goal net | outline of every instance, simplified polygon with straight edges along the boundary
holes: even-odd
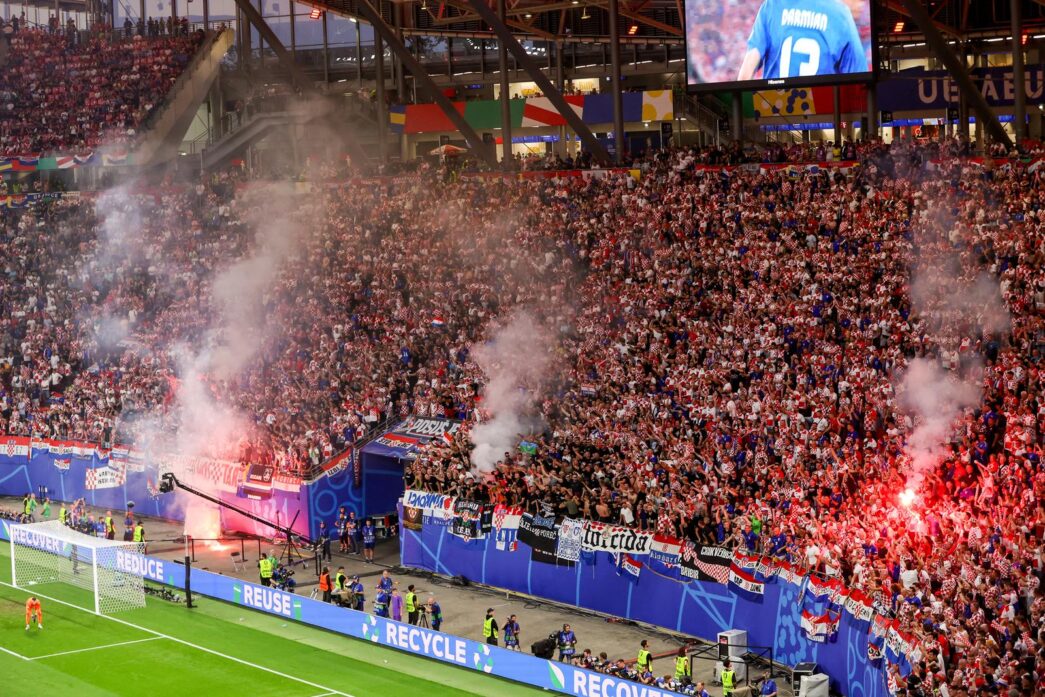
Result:
[[[144,582],[140,575],[123,569],[139,568],[133,559],[139,555],[138,544],[112,541],[83,534],[54,520],[34,524],[10,526],[12,575],[13,585],[27,590],[48,586],[41,594],[50,593],[100,614],[110,614],[145,606]]]

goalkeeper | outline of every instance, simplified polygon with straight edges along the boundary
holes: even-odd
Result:
[[[38,599],[34,596],[29,598],[26,602],[26,625],[25,629],[28,631],[32,620],[36,622],[39,629],[42,629],[42,608]]]

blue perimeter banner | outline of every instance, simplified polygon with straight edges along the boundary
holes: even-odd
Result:
[[[245,607],[423,657],[568,695],[583,697],[672,697],[678,694],[633,682],[444,633],[402,623],[271,588],[193,568],[191,577],[193,593]],[[183,590],[185,566],[177,563],[143,555],[123,554],[118,563],[124,571]],[[8,522],[0,520],[0,539],[9,540]]]
[[[466,541],[452,535],[441,525],[424,524],[421,531],[401,528],[401,564],[447,576],[461,575],[480,584],[506,589],[657,626],[714,642],[719,632],[734,629],[747,630],[749,646],[773,647],[773,660],[788,666],[813,661],[830,677],[833,688],[850,697],[888,697],[883,661],[871,662],[868,657],[868,625],[842,611],[836,638],[823,642],[810,641],[802,627],[803,594],[797,586],[781,581],[764,583],[764,595],[743,592],[730,585],[682,578],[678,570],[644,556],[640,576],[624,573],[609,552],[595,552],[571,566],[535,561],[526,545],[497,547],[496,535],[488,535],[485,539]],[[597,638],[581,637],[581,642],[598,652]]]

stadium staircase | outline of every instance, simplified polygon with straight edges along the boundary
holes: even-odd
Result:
[[[142,128],[146,136],[135,154],[135,164],[146,167],[162,164],[177,157],[182,140],[201,103],[206,99],[214,81],[218,76],[223,58],[234,43],[233,30],[226,29],[219,32],[208,32],[206,39],[177,80],[165,100]]]
[[[353,134],[343,144],[354,158],[364,161],[370,159],[368,152],[377,141],[377,125],[375,116],[357,99],[340,99],[328,96],[327,101],[304,101],[299,103],[289,102],[290,108],[272,111],[261,110],[251,114],[234,127],[202,147],[201,162],[203,169],[212,168],[242,153],[246,148],[283,129],[293,129],[299,139],[304,139],[306,128],[309,124],[324,124],[340,132]]]

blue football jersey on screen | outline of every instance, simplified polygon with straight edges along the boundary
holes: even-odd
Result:
[[[764,79],[773,79],[864,72],[868,70],[867,58],[852,13],[841,0],[764,0],[755,21],[748,42],[748,48],[759,52]]]

